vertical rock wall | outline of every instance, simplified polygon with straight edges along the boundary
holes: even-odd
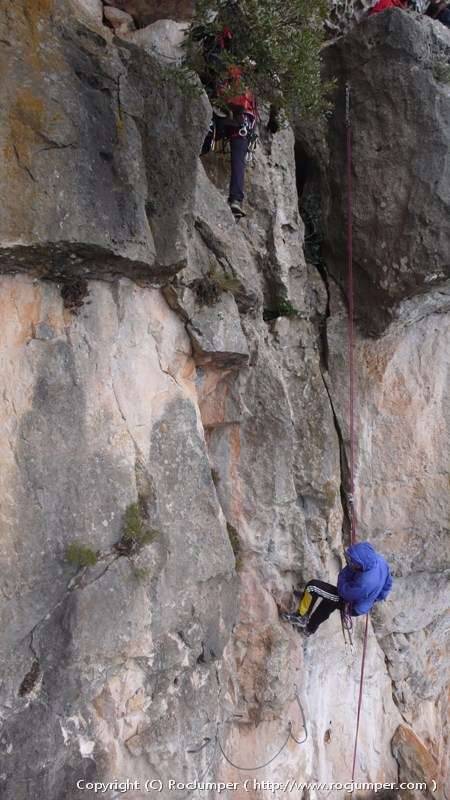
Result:
[[[217,154],[200,162],[197,155],[210,116],[206,100],[180,87],[171,71],[138,46],[114,38],[89,4],[7,2],[1,36],[9,75],[2,86],[9,115],[1,130],[7,191],[1,238],[2,370],[1,589],[0,714],[0,794],[7,799],[94,797],[76,781],[138,781],[124,796],[141,800],[146,778],[163,782],[162,798],[187,797],[192,790],[169,789],[168,780],[231,780],[238,786],[222,796],[267,798],[275,795],[252,780],[349,781],[363,630],[358,623],[353,654],[344,648],[338,618],[307,642],[278,618],[277,604],[289,604],[292,588],[317,575],[334,580],[342,563],[345,475],[345,349],[341,300],[303,256],[304,227],[298,214],[293,135],[288,126],[272,137],[264,129],[256,163],[247,175],[249,218],[237,226],[226,203],[227,161]],[[400,325],[381,340],[359,341],[361,528],[392,561],[397,577],[394,596],[374,618],[368,648],[364,712],[356,774],[362,780],[395,781],[404,769],[431,770],[445,762],[443,618],[446,602],[441,548],[445,550],[445,353],[441,317],[423,315],[424,306],[411,300]],[[88,566],[67,561],[67,548],[80,542],[98,560]],[[311,791],[303,796],[340,796],[336,790]],[[433,585],[434,607],[420,599]],[[254,774],[235,768],[268,763]],[[296,313],[278,314],[286,298]],[[213,799],[218,793],[211,787],[196,794]],[[383,449],[387,440],[396,442],[396,452]],[[141,543],[131,536],[149,532]]]

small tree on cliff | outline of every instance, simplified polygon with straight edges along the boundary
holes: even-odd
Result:
[[[205,42],[214,42],[226,26],[232,31],[233,37],[231,50],[221,52],[220,64],[215,68],[223,70],[228,65],[237,64],[241,67],[243,84],[254,91],[261,102],[271,103],[278,107],[293,108],[312,115],[321,114],[327,107],[326,96],[330,86],[321,81],[321,48],[325,39],[324,23],[328,9],[328,0],[197,0],[195,13],[188,32],[187,41],[188,65],[201,75],[204,71]],[[209,63],[209,70],[214,69],[214,63]]]

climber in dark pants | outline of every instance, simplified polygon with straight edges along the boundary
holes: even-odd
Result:
[[[386,599],[392,587],[392,580],[388,564],[382,556],[378,554],[369,542],[360,542],[349,547],[345,553],[347,564],[339,573],[337,586],[318,580],[310,581],[305,588],[296,612],[280,614],[282,619],[289,622],[306,636],[314,634],[322,623],[336,610],[345,611],[347,606],[352,617],[367,614],[376,602]]]
[[[247,155],[249,148],[249,139],[254,126],[254,119],[252,115],[245,112],[242,108],[236,106],[231,108],[232,117],[222,117],[215,113],[210,129],[203,145],[201,155],[208,153],[212,148],[215,141],[229,140],[230,144],[231,167],[228,202],[233,213],[236,217],[245,216],[241,206],[244,196],[244,189]]]
[[[336,610],[345,611],[345,601],[339,596],[337,587],[324,581],[314,580],[309,582],[305,588],[302,599],[311,596],[307,614],[303,615],[299,615],[303,624],[300,627],[308,628],[308,633],[311,634],[315,633],[320,625]],[[293,624],[295,625],[295,619]]]
[[[207,35],[200,29],[197,35],[198,39],[203,42],[204,67],[200,77],[213,105],[213,119],[202,148],[201,156],[214,149],[215,140],[230,140],[231,170],[228,203],[236,221],[247,215],[242,206],[247,158],[250,142],[256,139],[255,130],[257,115],[256,99],[253,93],[246,84],[245,71],[242,65],[233,62],[233,46],[234,32],[226,25],[215,35]],[[234,8],[233,16],[238,13]]]
[[[450,28],[450,7],[447,2],[440,0],[432,0],[426,12],[427,15],[437,20],[441,23],[448,28]]]
[[[230,140],[231,158],[231,169],[229,193],[229,201],[232,212],[233,207],[236,203],[241,204],[244,198],[244,185],[246,165],[246,160],[249,144],[248,135],[242,136],[238,133],[231,136]]]

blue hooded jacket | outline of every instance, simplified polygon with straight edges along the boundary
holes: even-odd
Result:
[[[361,542],[349,547],[346,551],[347,560],[360,569],[354,570],[349,566],[344,567],[339,574],[337,587],[340,597],[346,602],[351,603],[353,616],[368,613],[376,601],[383,600],[387,597],[392,587],[392,580],[388,565],[383,557],[377,553],[369,542]]]

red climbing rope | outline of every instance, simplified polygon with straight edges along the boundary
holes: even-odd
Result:
[[[352,768],[352,775],[351,779],[354,783],[356,762],[358,739],[360,722],[361,708],[362,704],[363,686],[364,681],[365,661],[367,646],[369,614],[366,615],[362,660],[361,664],[360,683],[357,716],[355,739],[354,746]]]
[[[347,228],[348,294],[348,348],[349,370],[349,425],[350,447],[350,492],[348,497],[350,520],[350,534],[351,544],[355,543],[356,537],[355,482],[355,382],[354,355],[354,292],[353,269],[353,209],[352,170],[353,154],[352,149],[351,102],[351,86],[346,84],[346,135],[347,157]],[[356,728],[353,755],[351,779],[354,783],[363,692],[365,665],[367,646],[369,617],[367,613],[366,617],[359,687]]]
[[[348,497],[351,529],[350,534],[351,544],[355,544],[356,536],[355,499],[355,422],[354,418],[355,396],[354,363],[354,296],[353,273],[353,205],[352,182],[352,133],[350,109],[350,85],[347,83],[346,90],[347,173],[347,250],[348,272],[348,348],[349,370],[349,425],[350,447],[350,493]]]

